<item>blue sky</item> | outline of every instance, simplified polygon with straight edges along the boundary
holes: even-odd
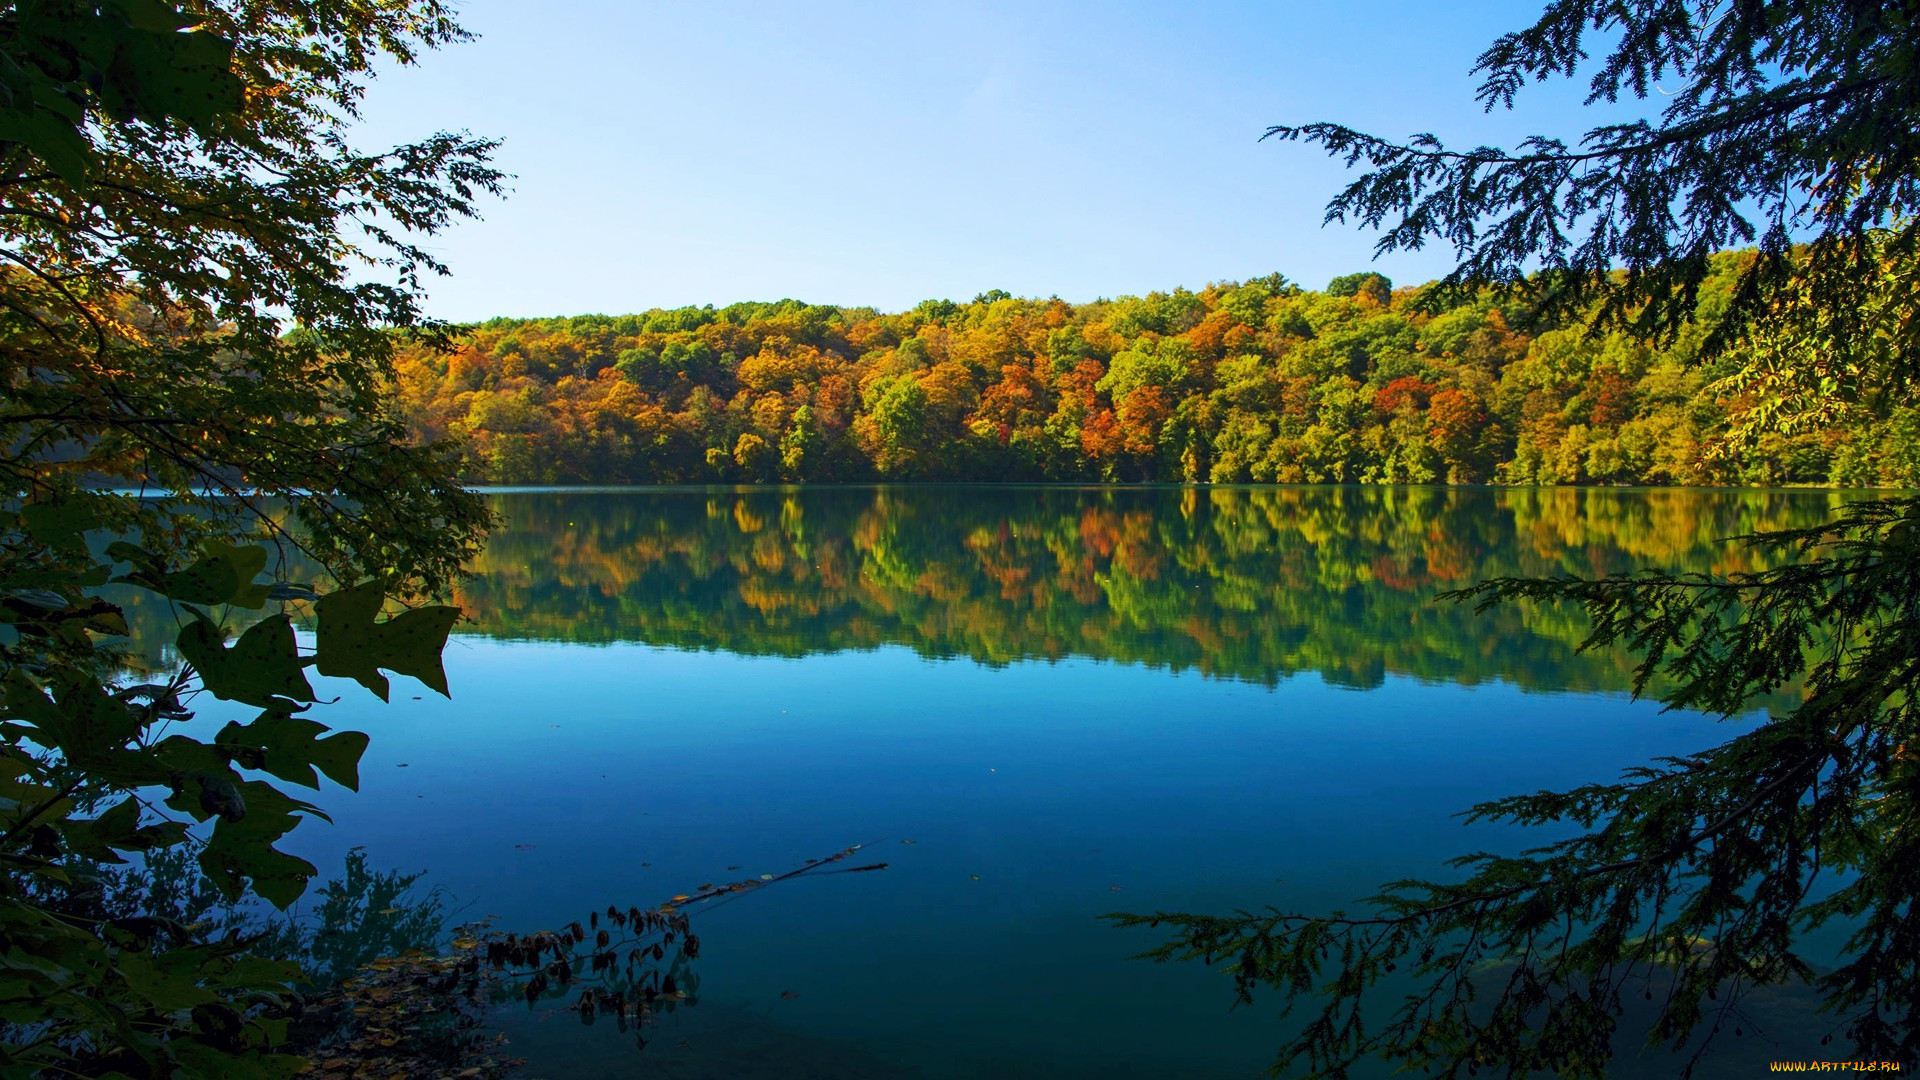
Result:
[[[453,320],[605,312],[779,297],[898,310],[933,296],[963,300],[990,288],[1078,301],[1280,272],[1308,287],[1368,267],[1406,284],[1432,279],[1450,265],[1444,249],[1371,261],[1373,236],[1350,227],[1320,225],[1325,203],[1345,181],[1344,167],[1301,145],[1258,141],[1269,124],[1327,119],[1394,136],[1429,130],[1452,142],[1509,144],[1534,131],[1574,136],[1597,122],[1579,83],[1533,86],[1515,111],[1484,115],[1473,98],[1472,61],[1500,32],[1530,23],[1539,1],[1211,4],[1057,3],[691,3],[465,0],[461,19],[480,39],[426,56],[416,68],[384,73],[369,92],[358,140],[364,148],[457,128],[505,139],[497,164],[515,175],[511,197],[427,244],[454,272],[430,284],[429,312]]]

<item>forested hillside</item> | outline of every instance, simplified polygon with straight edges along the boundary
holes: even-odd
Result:
[[[1580,325],[1521,327],[1488,298],[1429,316],[1379,274],[1349,274],[1315,293],[1278,276],[1080,304],[986,293],[965,304],[931,300],[898,315],[789,301],[534,320],[497,319],[471,327],[457,353],[405,352],[399,359],[399,392],[416,436],[462,440],[466,480],[499,483],[638,483],[901,480],[1745,484],[1920,485],[1920,411],[1909,401],[1846,425],[1768,436],[1738,454],[1716,448],[1747,402],[1717,385],[1743,365],[1738,353],[1699,364],[1698,347],[1726,302],[1742,255],[1723,255],[1698,301],[1702,320],[1661,348]]]

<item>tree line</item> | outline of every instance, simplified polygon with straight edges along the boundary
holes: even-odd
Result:
[[[933,300],[896,314],[788,300],[546,319],[496,319],[468,327],[456,352],[402,349],[396,383],[404,417],[418,440],[458,439],[464,480],[501,484],[988,480],[1092,482],[1428,483],[1913,486],[1920,483],[1920,413],[1910,401],[1789,432],[1770,431],[1727,449],[1726,437],[1765,397],[1738,379],[1756,360],[1739,349],[1702,354],[1752,253],[1720,254],[1696,298],[1695,320],[1660,344],[1620,329],[1599,334],[1587,318],[1550,318],[1507,310],[1488,292],[1443,309],[1376,273],[1349,274],[1311,292],[1278,275],[1078,304],[985,292],[966,304]]]

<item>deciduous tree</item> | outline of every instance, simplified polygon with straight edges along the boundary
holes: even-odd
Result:
[[[0,9],[0,512],[0,854],[0,1067],[6,1075],[284,1076],[301,1062],[272,1051],[285,1032],[272,1007],[298,969],[246,955],[243,941],[201,941],[194,928],[110,915],[87,867],[165,845],[195,844],[201,868],[231,900],[255,896],[283,906],[300,896],[314,869],[275,844],[316,807],[278,785],[355,784],[365,735],[336,732],[302,714],[317,700],[305,670],[355,679],[385,697],[389,670],[446,692],[438,654],[457,611],[429,604],[380,620],[386,599],[420,600],[449,586],[488,522],[482,503],[457,485],[448,451],[411,442],[392,404],[393,351],[404,337],[444,345],[445,331],[419,310],[422,275],[443,269],[417,242],[501,189],[488,141],[449,133],[388,150],[359,152],[347,137],[372,68],[462,37],[439,0],[374,0],[353,4],[281,0],[36,0]],[[127,632],[120,610],[92,593],[110,578],[158,594],[179,607],[181,667],[159,684],[122,686],[114,652],[94,640]],[[262,710],[208,737],[164,730],[200,691]],[[260,582],[271,552],[297,549],[333,580]],[[297,648],[289,601],[317,617],[316,646]],[[251,626],[229,647],[227,616],[238,611]]]

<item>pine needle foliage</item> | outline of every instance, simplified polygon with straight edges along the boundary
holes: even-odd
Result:
[[[1892,228],[1891,246],[1911,254],[1920,240],[1911,216],[1920,188],[1920,3],[1842,0],[1554,0],[1533,26],[1503,36],[1475,62],[1485,109],[1510,107],[1525,84],[1581,73],[1596,40],[1608,50],[1588,79],[1588,104],[1661,94],[1666,103],[1658,117],[1596,127],[1576,141],[1541,135],[1507,148],[1452,149],[1428,132],[1398,142],[1332,122],[1273,126],[1266,137],[1316,143],[1338,158],[1369,168],[1328,204],[1326,219],[1383,229],[1376,251],[1417,250],[1434,241],[1452,245],[1458,262],[1435,296],[1459,295],[1493,282],[1521,288],[1547,309],[1572,314],[1598,303],[1603,313],[1651,335],[1675,333],[1693,317],[1696,296],[1715,252],[1757,244],[1759,251],[1714,342],[1723,347],[1769,310],[1779,291],[1798,276],[1824,312],[1843,319],[1871,289],[1882,254],[1875,231]]]
[[[1598,580],[1497,578],[1451,595],[1482,608],[1515,601],[1578,606],[1591,621],[1583,649],[1626,648],[1637,658],[1636,693],[1657,685],[1667,706],[1732,717],[1765,694],[1798,688],[1804,702],[1707,751],[1632,768],[1617,782],[1498,799],[1469,808],[1464,819],[1551,827],[1570,836],[1512,855],[1476,851],[1453,861],[1459,880],[1391,882],[1356,915],[1240,911],[1224,918],[1177,913],[1114,916],[1121,925],[1171,926],[1175,937],[1148,956],[1225,963],[1244,1004],[1271,990],[1293,1022],[1273,1072],[1337,1077],[1375,1056],[1422,1075],[1602,1076],[1622,1042],[1629,995],[1653,1004],[1648,1047],[1675,1053],[1689,1075],[1716,1038],[1755,1027],[1742,1004],[1756,986],[1810,983],[1854,1060],[1909,1064],[1920,1060],[1919,745],[1914,699],[1920,672],[1920,500],[1893,498],[1852,504],[1825,526],[1736,538],[1796,558],[1772,570],[1724,576],[1647,572]],[[1575,144],[1543,135],[1506,149],[1450,150],[1429,133],[1399,143],[1330,123],[1272,127],[1269,137],[1314,142],[1366,171],[1329,204],[1327,219],[1382,229],[1379,252],[1451,243],[1458,266],[1429,296],[1440,299],[1491,286],[1525,296],[1539,312],[1587,312],[1651,338],[1674,338],[1695,317],[1697,293],[1715,251],[1757,243],[1725,314],[1705,337],[1698,357],[1753,356],[1718,387],[1753,399],[1739,438],[1854,409],[1877,412],[1912,401],[1920,346],[1920,294],[1902,265],[1920,243],[1920,3],[1825,0],[1554,0],[1532,27],[1502,37],[1477,62],[1486,107],[1509,106],[1525,83],[1591,71],[1588,103],[1667,95],[1658,118],[1596,127]],[[1807,936],[1825,927],[1848,935],[1838,966],[1825,971]],[[1593,71],[1586,46],[1595,39],[1607,47]]]

